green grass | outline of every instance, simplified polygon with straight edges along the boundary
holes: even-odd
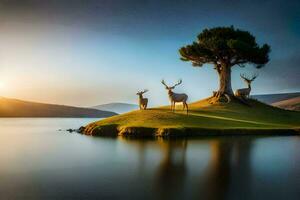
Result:
[[[177,106],[177,110],[175,113],[170,111],[169,106],[135,111],[107,118],[90,124],[86,126],[84,133],[90,135],[131,135],[135,136],[172,135],[195,135],[199,134],[203,135],[227,133],[261,133],[266,132],[270,133],[285,132],[289,130],[296,132],[300,129],[300,112],[288,111],[269,106],[254,100],[250,100],[250,106],[243,105],[236,101],[226,104],[210,104],[207,99],[189,104],[189,116],[182,110],[182,106]]]

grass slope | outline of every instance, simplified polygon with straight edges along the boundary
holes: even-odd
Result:
[[[174,113],[170,111],[168,106],[130,112],[122,115],[115,116],[89,124],[84,128],[84,133],[88,135],[107,135],[114,136],[118,135],[133,136],[174,136],[224,134],[246,134],[250,133],[257,134],[267,134],[286,133],[290,132],[294,133],[298,133],[300,126],[300,113],[291,111],[282,110],[259,102],[254,100],[250,101],[251,106],[242,105],[238,102],[234,101],[228,104],[216,104],[212,105],[205,99],[189,105],[190,111],[188,117],[185,111],[179,110]],[[178,106],[177,109],[182,109],[182,106]]]

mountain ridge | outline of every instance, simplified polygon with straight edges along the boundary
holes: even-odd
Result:
[[[111,102],[113,103],[99,104],[101,105],[92,106],[91,108],[107,111],[109,111],[119,113],[124,113],[138,109],[138,105],[134,104],[119,102]]]
[[[99,118],[108,117],[118,114],[113,112],[107,111],[103,111],[95,109],[71,106],[45,103],[35,102],[17,99],[4,97],[0,97],[0,117],[67,117],[72,118],[70,117],[87,118]]]
[[[292,98],[285,100],[284,100],[277,102],[273,103],[272,105],[277,107],[289,110],[300,111],[300,96]]]
[[[267,94],[262,94],[252,95],[250,96],[264,103],[271,104],[281,101],[296,97],[300,96],[300,92],[293,92],[291,93],[283,93]]]

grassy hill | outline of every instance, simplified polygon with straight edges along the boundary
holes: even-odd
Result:
[[[138,109],[138,105],[125,103],[107,103],[109,104],[104,104],[91,107],[92,108],[101,110],[105,111],[109,111],[117,113],[123,113]]]
[[[191,108],[188,116],[185,111],[179,110],[174,113],[169,110],[169,106],[165,107],[154,108],[147,110],[140,110],[112,117],[87,125],[83,132],[88,135],[104,135],[115,136],[119,135],[128,136],[185,136],[208,135],[231,134],[292,134],[299,133],[300,125],[300,113],[298,112],[284,110],[267,105],[254,100],[250,100],[251,106],[247,106],[234,101],[228,104],[209,104],[206,99],[188,105]],[[178,106],[177,109],[182,109],[182,106]]]
[[[285,100],[273,103],[272,105],[277,107],[285,109],[290,110],[300,111],[300,96],[296,97]]]
[[[117,114],[116,113],[105,111],[95,110],[97,109],[84,108],[68,106],[51,104],[40,103],[25,101],[14,99],[0,97],[0,117],[93,117],[98,118],[109,117]]]

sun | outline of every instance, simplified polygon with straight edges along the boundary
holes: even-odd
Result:
[[[6,87],[6,86],[5,82],[1,81],[0,82],[0,89],[1,91],[5,89]]]

